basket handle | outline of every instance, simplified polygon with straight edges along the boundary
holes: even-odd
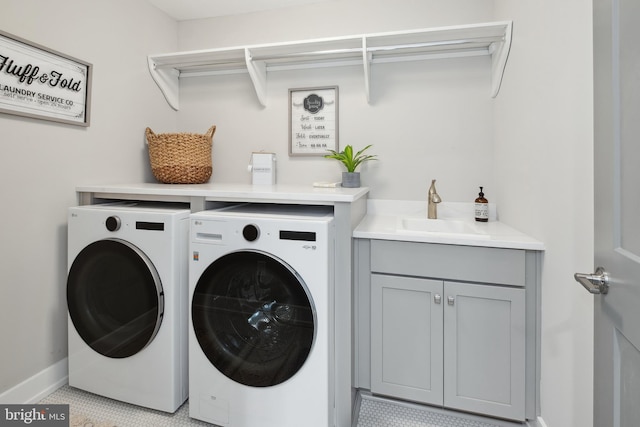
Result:
[[[206,135],[208,139],[212,139],[213,136],[216,130],[216,125],[214,125],[209,128],[210,129],[206,132],[205,137]]]
[[[148,127],[147,127],[145,131],[146,138],[145,139],[146,144],[148,145],[149,141],[149,138],[155,136],[154,132]]]

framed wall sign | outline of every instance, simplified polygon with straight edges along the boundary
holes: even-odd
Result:
[[[330,87],[289,89],[289,156],[322,156],[328,153],[328,150],[338,150],[338,86]]]
[[[83,126],[90,126],[90,92],[92,72],[92,65],[85,62],[25,40],[13,35],[0,31],[0,113],[5,113]]]

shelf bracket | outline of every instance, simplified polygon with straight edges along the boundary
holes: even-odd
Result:
[[[492,61],[492,82],[491,93],[492,99],[496,97],[500,89],[510,49],[512,36],[512,22],[510,21],[506,24],[503,41],[495,42],[490,45],[489,50]]]
[[[368,105],[370,103],[371,69],[371,65],[373,54],[367,50],[367,41],[366,37],[362,37],[362,50],[364,70],[364,74],[365,94]]]
[[[169,68],[161,69],[157,67],[155,61],[150,57],[148,57],[148,65],[150,73],[153,79],[157,84],[169,105],[175,110],[179,111],[179,71],[173,68]]]
[[[264,61],[254,61],[252,58],[251,53],[249,48],[245,48],[245,55],[246,65],[256,93],[258,100],[263,107],[266,107],[267,91],[266,87],[267,83],[267,78],[266,65]]]

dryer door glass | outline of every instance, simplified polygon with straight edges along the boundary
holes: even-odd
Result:
[[[214,262],[204,271],[195,287],[192,304],[192,320],[196,337],[205,355],[218,370],[231,379],[244,385],[260,387],[272,386],[286,381],[299,371],[310,353],[315,333],[315,310],[304,282],[290,267],[280,260],[261,252],[242,251],[225,255]]]
[[[84,248],[74,260],[69,272],[67,286],[67,298],[69,313],[74,326],[81,337],[89,346],[102,355],[113,358],[124,358],[134,355],[151,343],[158,331],[162,319],[164,302],[162,288],[157,271],[143,252],[126,241],[116,240],[102,240],[93,243]]]

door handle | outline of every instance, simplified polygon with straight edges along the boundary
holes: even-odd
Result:
[[[608,274],[602,267],[598,267],[594,273],[590,274],[575,273],[574,277],[576,281],[583,285],[584,288],[588,291],[593,294],[607,294],[609,286],[609,278]]]

